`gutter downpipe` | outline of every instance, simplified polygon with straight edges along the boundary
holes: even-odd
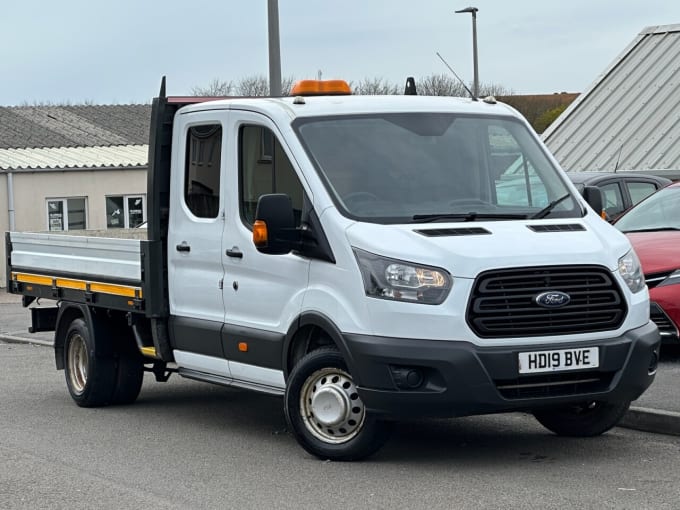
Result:
[[[6,175],[7,175],[7,182],[8,204],[8,209],[9,231],[16,231],[15,219],[14,198],[13,177],[13,173],[9,170]]]

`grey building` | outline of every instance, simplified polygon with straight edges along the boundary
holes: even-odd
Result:
[[[542,135],[544,141],[566,171],[640,171],[673,178],[680,178],[680,24],[646,27]]]

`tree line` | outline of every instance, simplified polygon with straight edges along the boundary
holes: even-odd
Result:
[[[269,79],[263,75],[251,75],[236,81],[229,81],[215,78],[204,86],[194,86],[191,91],[194,96],[269,96]],[[453,77],[443,74],[433,74],[416,80],[416,87],[419,95],[464,97],[469,95],[466,90],[464,84]],[[396,95],[404,93],[405,83],[397,84],[382,78],[365,78],[361,80],[348,82],[354,95]],[[512,90],[495,83],[479,84],[480,96],[484,97],[490,95],[512,95]],[[283,95],[289,95],[292,87],[296,80],[293,76],[282,78],[281,90]],[[471,83],[467,87],[472,88]]]
[[[524,115],[538,133],[542,133],[566,108],[576,96],[576,94],[556,94],[532,96],[515,95],[512,89],[497,83],[479,83],[479,97],[493,96],[515,108]],[[252,97],[269,95],[269,81],[266,75],[252,75],[236,80],[224,80],[215,78],[205,85],[198,85],[191,88],[191,95],[207,97],[238,96]],[[450,74],[430,74],[416,80],[416,90],[419,95],[460,97],[470,97],[465,85]],[[380,77],[376,78],[367,77],[361,80],[348,82],[354,95],[397,95],[404,94],[406,79],[400,85]],[[36,101],[32,103],[24,102],[20,106],[95,106],[94,102],[90,100],[79,102],[50,102]],[[281,91],[284,96],[290,95],[291,88],[297,80],[292,76],[282,78]],[[467,88],[472,89],[472,84],[468,84]]]
[[[560,115],[575,98],[577,94],[521,95],[515,95],[512,89],[496,83],[479,83],[479,97],[493,96],[512,106],[522,113],[537,132],[541,133]],[[216,78],[204,86],[194,86],[191,91],[193,95],[217,97],[222,96],[269,96],[269,79],[264,75],[253,75],[234,81],[227,81]],[[445,74],[434,74],[416,79],[416,90],[419,95],[461,97],[470,97],[465,85],[455,77]],[[383,78],[372,78],[368,77],[361,80],[348,82],[354,95],[397,95],[404,94],[406,80],[401,84],[397,84]],[[282,79],[281,89],[284,96],[289,95],[296,79],[290,76]],[[472,84],[467,84],[468,89],[472,89]]]

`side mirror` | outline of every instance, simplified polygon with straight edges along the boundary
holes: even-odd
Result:
[[[604,209],[604,203],[602,191],[601,189],[595,186],[585,186],[582,192],[582,194],[586,201],[594,211],[598,214],[602,216]]]
[[[292,202],[289,196],[285,194],[269,194],[260,196],[258,201],[253,228],[253,242],[259,252],[274,255],[287,254],[299,246],[299,232],[295,227],[295,223]]]

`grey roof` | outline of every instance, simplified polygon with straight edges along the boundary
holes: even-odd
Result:
[[[79,106],[38,106],[0,107],[0,149],[76,147],[92,147],[122,145],[147,145],[151,105],[81,105]]]
[[[5,171],[72,169],[97,169],[114,168],[118,169],[138,167],[146,167],[148,159],[148,145],[116,145],[114,146],[79,147],[0,149],[0,172]]]
[[[680,24],[646,27],[596,80],[565,111],[543,134],[543,139],[565,170],[575,171],[594,170],[598,171],[631,170],[662,174],[668,171],[680,171]]]

